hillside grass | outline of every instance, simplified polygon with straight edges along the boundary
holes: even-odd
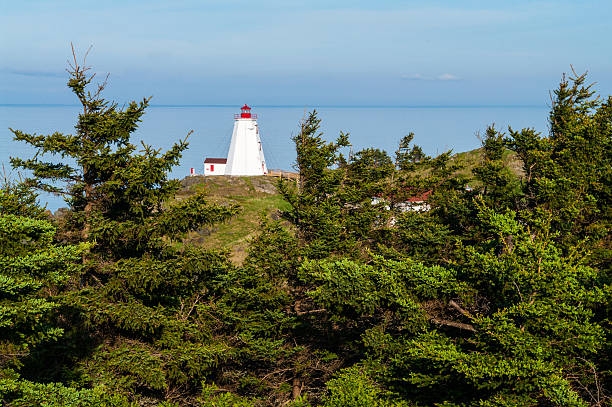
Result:
[[[222,248],[229,251],[231,260],[237,264],[241,263],[247,255],[246,250],[251,239],[255,237],[259,229],[259,224],[264,217],[279,219],[281,210],[288,209],[288,204],[278,192],[276,188],[277,178],[261,176],[255,177],[195,176],[182,179],[183,189],[176,198],[180,199],[189,196],[197,192],[205,191],[210,202],[221,204],[238,204],[241,208],[240,213],[225,223],[190,233],[184,241],[194,243],[205,248]]]
[[[470,151],[457,153],[453,155],[452,159],[464,167],[457,173],[459,174],[471,177],[473,169],[483,161],[484,157],[484,150],[480,148]],[[505,150],[502,157],[504,164],[510,171],[513,174],[520,178],[523,176],[522,163],[515,152],[509,150]],[[479,182],[473,179],[470,183],[471,186],[475,187],[479,186]]]

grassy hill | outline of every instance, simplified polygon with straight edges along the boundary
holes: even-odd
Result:
[[[464,166],[463,170],[458,172],[464,175],[471,175],[473,169],[484,159],[484,150],[480,148],[469,151],[458,153],[453,156],[453,160],[457,161]],[[506,150],[504,153],[502,158],[504,162],[505,166],[509,168],[511,172],[520,177],[523,175],[522,167],[522,163],[514,151]],[[475,182],[473,186],[477,186]]]
[[[276,190],[277,178],[263,176],[255,177],[195,176],[182,179],[183,188],[177,197],[179,199],[189,196],[197,192],[205,191],[211,202],[223,204],[239,204],[242,209],[240,214],[226,223],[210,228],[203,229],[187,236],[187,240],[207,248],[227,248],[231,253],[231,257],[234,262],[239,263],[245,258],[249,240],[256,235],[261,217],[266,216],[278,217],[278,211],[287,208],[287,204]]]
[[[256,235],[261,217],[264,216],[279,217],[279,210],[288,208],[288,205],[278,193],[276,188],[277,178],[263,176],[257,177],[193,176],[182,180],[183,189],[179,193],[178,200],[204,190],[208,195],[210,201],[223,204],[231,203],[239,204],[242,208],[241,213],[226,223],[198,231],[187,236],[187,240],[207,248],[216,248],[223,247],[229,250],[233,261],[239,264],[245,258],[249,240]],[[480,163],[483,157],[482,148],[455,154],[453,159],[459,161],[465,167],[461,172],[467,175],[471,174],[472,169]],[[506,151],[503,158],[507,166],[518,176],[522,176],[521,163],[514,152]]]

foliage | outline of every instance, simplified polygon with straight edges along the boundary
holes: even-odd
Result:
[[[393,407],[408,406],[409,404],[401,402],[395,402],[386,400],[384,396],[385,391],[381,389],[368,374],[357,367],[351,367],[341,371],[337,378],[331,380],[326,384],[330,394],[326,396],[324,406],[329,407]]]
[[[22,379],[18,373],[24,365],[40,349],[61,339],[65,332],[55,320],[61,306],[56,295],[58,291],[69,284],[72,277],[79,274],[81,267],[79,263],[83,252],[88,248],[88,244],[72,245],[58,245],[53,243],[56,228],[36,203],[36,195],[24,184],[7,183],[0,190],[0,396],[3,401],[16,405],[33,405],[47,402],[51,405],[68,405],[84,405],[92,400],[99,400],[99,393],[95,395],[89,391],[84,392],[57,384],[42,385]],[[55,397],[59,401],[49,401]],[[99,405],[92,401],[90,405]]]
[[[211,338],[212,328],[198,311],[198,304],[204,301],[214,278],[231,267],[224,253],[203,250],[192,246],[181,248],[174,244],[188,232],[226,220],[237,212],[237,206],[210,205],[203,194],[196,194],[179,202],[173,200],[180,183],[167,177],[169,170],[176,165],[188,144],[182,140],[165,153],[143,144],[140,151],[129,141],[148,105],[148,99],[130,103],[124,110],[102,98],[103,83],[94,91],[89,90],[93,77],[83,65],[79,65],[75,56],[68,84],[82,106],[74,134],[31,135],[14,129],[15,139],[30,144],[37,152],[33,159],[13,158],[12,165],[31,171],[34,177],[27,183],[39,189],[65,194],[70,210],[62,220],[59,238],[81,244],[78,259],[81,269],[68,271],[74,284],[59,287],[54,304],[61,308],[56,318],[58,332],[64,332],[63,337],[37,351],[22,369],[34,381],[57,381],[86,388],[104,388],[112,394],[123,395],[134,401],[157,400],[175,400],[191,393],[200,386],[200,382],[231,354],[231,348],[223,338]],[[60,255],[44,255],[41,265]],[[51,244],[50,230],[45,236],[44,244]],[[41,339],[44,329],[37,330]]]
[[[316,406],[602,406],[610,403],[610,297],[610,214],[612,99],[599,100],[580,74],[562,82],[554,94],[550,135],[542,136],[529,129],[502,133],[490,125],[483,139],[481,162],[469,169],[449,151],[430,158],[414,142],[413,132],[401,139],[394,160],[379,149],[369,148],[344,156],[343,149],[350,146],[348,134],[341,133],[335,142],[326,142],[315,111],[304,120],[295,141],[300,183],[280,182],[277,187],[284,200],[274,221],[266,202],[256,235],[238,231],[250,239],[245,259],[232,265],[225,251],[205,250],[183,238],[230,218],[239,208],[226,202],[212,205],[201,192],[176,196],[179,183],[166,177],[187,145],[183,140],[165,153],[144,145],[140,152],[129,141],[147,106],[148,99],[121,109],[101,98],[102,85],[93,94],[87,90],[92,78],[75,60],[69,85],[83,106],[74,135],[37,136],[14,130],[15,137],[36,147],[35,158],[14,158],[12,164],[34,172],[28,185],[9,185],[0,191],[0,392],[9,405],[87,405]],[[37,204],[29,186],[64,193],[71,208],[56,225]],[[508,167],[507,155],[516,154],[524,169],[518,174]],[[42,160],[50,154],[63,159],[60,163]]]
[[[298,227],[301,238],[310,242],[311,255],[317,257],[324,257],[337,247],[342,246],[347,250],[352,243],[352,238],[343,232],[342,223],[347,211],[344,207],[345,199],[339,193],[342,187],[343,172],[329,168],[339,163],[340,159],[339,149],[348,145],[347,135],[341,134],[335,143],[326,143],[319,132],[320,120],[316,117],[316,112],[312,112],[302,124],[300,133],[294,137],[297,154],[297,168],[300,174],[299,189],[297,193],[288,187],[287,182],[279,184],[281,192],[291,206],[290,210],[284,212],[285,217]]]
[[[519,201],[521,197],[519,181],[505,165],[503,161],[503,156],[506,146],[503,133],[499,133],[493,126],[489,126],[486,131],[485,137],[482,141],[484,153],[484,160],[478,167],[473,170],[475,178],[481,182],[483,199],[490,205],[499,208],[504,208],[515,209],[519,208]]]
[[[540,137],[531,130],[511,131],[506,143],[521,157],[526,175],[523,188],[528,208],[542,208],[551,213],[554,229],[560,233],[559,239],[572,245],[587,237],[595,242],[610,234],[610,202],[612,179],[612,96],[602,100],[596,97],[591,85],[585,85],[586,73],[568,80],[564,77],[558,89],[554,91],[553,105],[550,114],[550,133],[548,137]],[[607,251],[603,256],[611,257]]]

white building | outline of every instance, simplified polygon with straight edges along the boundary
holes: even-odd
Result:
[[[257,116],[251,113],[251,108],[245,104],[241,109],[241,113],[234,116],[235,121],[225,169],[225,175],[244,176],[255,176],[267,174],[267,169],[257,123]]]
[[[430,190],[423,193],[406,197],[404,201],[398,202],[395,203],[395,206],[401,213],[410,211],[419,212],[426,212],[430,210],[431,206],[426,202],[433,191]],[[379,196],[377,197],[372,197],[371,200],[372,205],[384,204],[384,210],[390,210],[391,208],[388,199]]]
[[[217,175],[225,175],[227,159],[223,158],[206,158],[204,162],[204,176]]]

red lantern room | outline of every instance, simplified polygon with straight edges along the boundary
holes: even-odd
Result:
[[[251,114],[251,107],[245,104],[241,109],[241,113],[239,114],[234,114],[234,119],[257,119],[257,115],[255,114]]]
[[[245,104],[241,109],[241,118],[251,118],[251,108],[247,105]]]

